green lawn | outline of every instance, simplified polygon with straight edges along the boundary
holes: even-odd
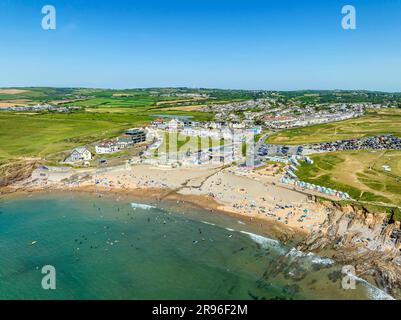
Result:
[[[314,161],[313,165],[302,164],[297,174],[300,179],[304,181],[335,189],[349,193],[354,199],[374,203],[391,204],[401,206],[401,151],[348,151],[346,152],[340,152],[312,155],[311,157]],[[387,165],[391,167],[392,172],[387,172],[383,170],[383,165]]]

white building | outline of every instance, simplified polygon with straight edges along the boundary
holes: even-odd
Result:
[[[184,126],[183,122],[182,122],[177,119],[172,119],[172,120],[168,122],[168,125],[169,131],[174,131],[174,132],[178,130],[183,128]]]
[[[105,142],[95,146],[96,153],[99,154],[108,154],[117,152],[120,150],[117,144],[112,142]]]
[[[245,129],[246,125],[245,127],[245,124],[242,122],[238,123],[232,123],[231,126],[232,128],[237,129]]]
[[[85,147],[78,147],[74,149],[73,149],[69,157],[65,159],[65,161],[63,162],[70,163],[71,163],[83,161],[89,161],[92,159],[92,155],[90,151]]]

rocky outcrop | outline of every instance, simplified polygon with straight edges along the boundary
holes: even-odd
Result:
[[[327,218],[320,229],[311,233],[309,236],[298,245],[298,249],[305,251],[311,251],[322,254],[323,253],[331,255],[334,260],[344,265],[351,265],[355,268],[357,275],[362,278],[369,276],[374,278],[378,287],[393,295],[400,297],[401,287],[401,230],[399,221],[393,221],[384,213],[372,213],[365,209],[350,205],[344,206],[334,203],[326,202],[321,204],[322,208],[327,214]]]
[[[18,162],[10,163],[0,166],[0,187],[5,187],[19,181],[29,178],[31,176],[33,171],[37,165],[36,161],[22,161]]]

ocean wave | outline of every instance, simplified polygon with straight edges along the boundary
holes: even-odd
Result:
[[[150,205],[138,203],[131,203],[131,207],[134,209],[139,209],[148,210],[156,208],[156,207]]]
[[[212,223],[205,221],[200,221],[201,223],[214,226],[216,225],[213,223]]]
[[[352,278],[357,282],[362,284],[366,289],[368,293],[369,298],[373,300],[396,300],[393,297],[384,291],[373,285],[367,281],[351,273],[347,273],[348,276]]]
[[[225,229],[228,231],[233,232],[236,230],[229,228],[226,227]]]
[[[391,295],[373,285],[367,281],[351,273],[347,273],[348,276],[352,278],[357,282],[363,285],[366,289],[368,293],[369,298],[373,300],[395,300]],[[305,253],[299,250],[293,248],[285,255],[289,257],[299,258],[303,258],[308,260],[312,263],[324,265],[330,266],[336,262],[331,259],[326,257],[320,257],[310,252],[309,253]]]
[[[305,253],[301,251],[294,248],[293,248],[285,255],[289,257],[300,258],[305,258],[311,262],[311,263],[323,265],[331,265],[335,263],[332,259],[325,257],[316,256],[316,255],[310,252],[309,253]]]
[[[248,235],[253,241],[261,245],[262,248],[266,249],[274,247],[275,249],[279,251],[283,251],[284,250],[282,246],[279,241],[272,239],[259,235],[252,233],[244,231],[240,231],[240,233]]]

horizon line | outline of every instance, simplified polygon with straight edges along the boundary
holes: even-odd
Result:
[[[365,92],[397,94],[401,94],[401,91],[388,91],[369,89],[309,89],[293,89],[289,90],[271,89],[247,89],[215,87],[205,87],[175,86],[159,86],[137,87],[129,87],[123,88],[111,87],[107,87],[73,86],[59,86],[56,85],[52,86],[0,86],[0,89],[21,89],[34,88],[43,89],[47,88],[66,89],[82,89],[105,90],[113,90],[117,91],[132,90],[138,90],[161,89],[179,89],[202,90],[215,90],[238,91],[245,91],[252,92],[250,91],[269,92],[296,92],[309,91],[316,92],[323,91],[336,92],[334,91],[343,92]]]

